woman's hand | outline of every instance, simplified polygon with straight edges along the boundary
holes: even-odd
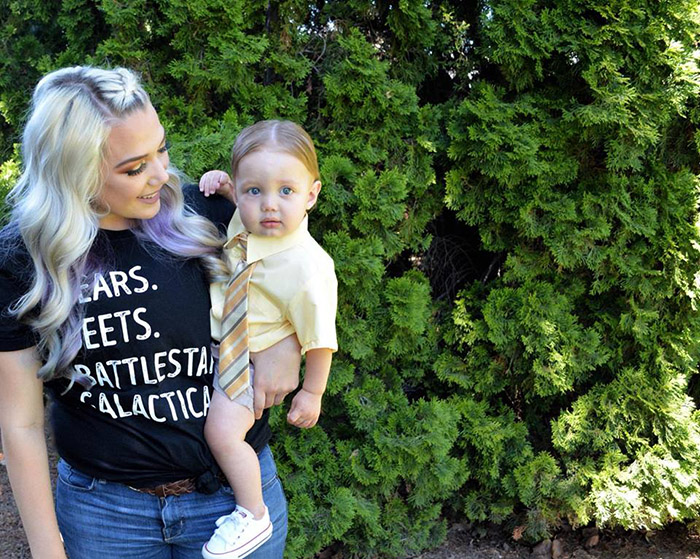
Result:
[[[301,361],[301,347],[294,333],[269,348],[251,355],[255,370],[253,383],[254,393],[254,408],[256,420],[261,418],[264,409],[280,404],[289,393],[296,389],[299,383],[299,373]]]

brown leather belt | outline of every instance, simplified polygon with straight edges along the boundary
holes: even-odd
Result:
[[[152,488],[139,488],[128,486],[132,489],[136,491],[153,495],[160,497],[174,496],[178,496],[190,493],[196,491],[196,478],[185,478],[187,479],[178,480],[173,482],[162,484]]]

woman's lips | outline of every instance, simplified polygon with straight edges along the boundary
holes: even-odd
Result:
[[[148,195],[138,197],[139,200],[144,202],[145,203],[154,203],[158,201],[159,201],[160,195],[160,190],[155,192]]]

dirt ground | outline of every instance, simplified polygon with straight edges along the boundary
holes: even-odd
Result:
[[[556,535],[553,541],[541,542],[535,546],[520,544],[494,527],[486,536],[481,537],[464,526],[456,525],[449,530],[447,541],[440,547],[420,555],[418,559],[620,559],[700,559],[700,537],[689,534],[684,525],[673,525],[663,531],[651,533],[609,532],[604,531],[598,532],[595,528],[575,531],[564,531]]]
[[[482,527],[474,528],[467,525],[455,524],[450,528],[446,542],[438,548],[419,555],[416,559],[613,559],[700,559],[700,536],[689,534],[684,525],[672,525],[663,531],[648,533],[631,533],[603,531],[599,532],[594,528],[574,531],[564,530],[550,542],[546,541],[534,546],[518,543],[497,528],[486,529]],[[0,559],[31,559],[17,511],[9,486],[4,460],[0,460],[0,531]],[[108,559],[139,559],[135,558],[103,558]]]

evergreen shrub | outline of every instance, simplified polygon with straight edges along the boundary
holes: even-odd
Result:
[[[449,518],[497,522],[532,541],[553,533],[562,522],[643,528],[697,518],[700,511],[700,417],[697,411],[698,306],[698,136],[697,3],[689,0],[561,0],[479,0],[269,1],[255,0],[3,0],[0,11],[0,190],[9,188],[19,171],[18,137],[32,87],[45,71],[71,64],[126,65],[140,72],[169,134],[173,162],[195,179],[208,168],[226,168],[231,145],[239,129],[261,118],[290,118],[302,124],[317,142],[324,188],[311,220],[312,232],[334,259],[339,280],[339,342],[320,425],[306,432],[286,426],[281,408],[273,412],[274,450],[290,505],[289,558],[308,557],[333,545],[354,557],[407,557],[441,542]]]

